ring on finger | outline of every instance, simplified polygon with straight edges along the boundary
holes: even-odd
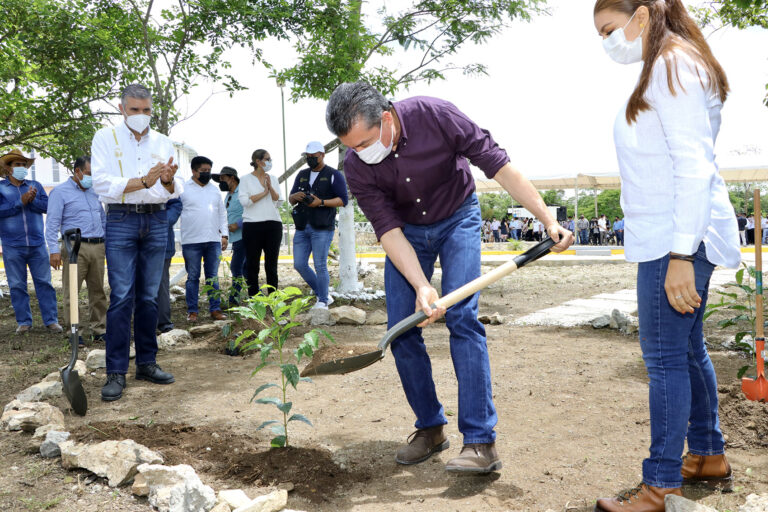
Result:
[[[682,295],[678,295],[673,298],[680,300],[678,299],[681,299],[684,297]]]

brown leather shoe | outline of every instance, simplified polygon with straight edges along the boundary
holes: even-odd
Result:
[[[210,313],[211,318],[215,320],[225,320],[229,317],[220,310],[215,310]]]
[[[681,488],[661,488],[650,486],[643,483],[636,487],[627,491],[620,495],[614,498],[603,498],[598,500],[594,510],[596,512],[665,512],[665,496],[671,494],[682,496]]]
[[[407,465],[417,464],[426,460],[436,453],[444,450],[448,448],[450,444],[443,432],[443,425],[417,430],[408,437],[407,444],[398,449],[395,459],[397,463]]]
[[[188,322],[193,323],[197,322],[198,320],[198,313],[194,312],[190,312],[192,313],[188,313],[187,320]]]
[[[724,454],[707,456],[703,456],[689,453],[683,457],[682,473],[684,485],[699,484],[705,485],[710,488],[719,489],[724,492],[732,492],[733,484],[732,470]]]
[[[471,473],[488,473],[502,469],[502,465],[495,448],[495,443],[486,443],[484,444],[465,444],[462,449],[459,456],[449,461],[446,465],[446,471],[450,472]]]

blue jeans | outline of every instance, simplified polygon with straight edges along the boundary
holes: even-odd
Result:
[[[304,230],[296,230],[294,237],[294,267],[314,292],[320,302],[328,304],[329,276],[327,265],[327,258],[334,233],[334,229],[326,230],[313,229],[311,225],[307,224]],[[313,254],[314,270],[308,264],[310,252]]]
[[[163,210],[151,214],[120,211],[108,211],[106,215],[106,255],[108,270],[108,280],[111,288],[110,303],[107,313],[106,338],[106,355],[107,373],[125,374],[128,368],[132,317],[133,321],[137,366],[155,363],[157,348],[155,329],[157,325],[157,297],[162,274],[168,235],[167,211]]]
[[[246,253],[244,241],[242,239],[232,243],[232,254],[230,264],[230,270],[233,281],[232,287],[232,291],[230,295],[229,302],[234,302],[238,301],[241,294],[241,283],[236,280],[236,278],[245,278],[247,269]]]
[[[186,301],[188,313],[198,313],[199,283],[201,271],[201,259],[203,263],[206,284],[211,284],[215,290],[219,290],[219,285],[217,275],[219,264],[219,257],[221,253],[221,242],[201,242],[203,243],[182,244],[182,253],[187,274],[186,287]],[[220,310],[220,297],[212,290],[208,290],[209,306],[209,312]]]
[[[3,259],[16,321],[18,325],[32,325],[32,316],[29,295],[27,289],[27,266],[29,268],[33,281],[44,325],[50,325],[58,322],[56,293],[51,283],[51,274],[47,249],[44,244],[39,246],[33,246],[11,247],[3,244]]]
[[[464,443],[489,443],[495,440],[494,428],[498,420],[492,398],[491,375],[484,327],[477,319],[479,292],[448,308],[446,315],[451,355],[458,384],[459,403],[458,426],[464,437]],[[443,296],[480,276],[481,245],[477,234],[482,222],[477,197],[473,194],[448,218],[430,225],[405,225],[403,232],[415,251],[427,279],[431,279],[435,261],[439,256],[443,272],[441,286]],[[437,397],[432,375],[431,364],[420,328],[413,328],[392,342],[391,348],[407,399],[417,418],[415,425],[418,430],[448,423],[443,408]],[[415,291],[388,257],[385,264],[385,284],[389,328],[415,311]]]
[[[681,469],[684,444],[687,436],[689,452],[699,455],[714,455],[724,453],[724,441],[719,424],[716,376],[704,343],[702,329],[710,279],[714,266],[706,258],[704,243],[699,246],[694,265],[696,290],[702,299],[702,305],[692,314],[681,315],[670,306],[664,288],[669,256],[638,264],[637,288],[640,343],[650,382],[649,396],[651,435],[650,457],[643,461],[643,481],[648,485],[665,488],[680,487],[682,483]]]
[[[581,229],[583,230],[579,230],[580,237],[579,243],[582,245],[589,245],[590,241],[590,239],[588,229]]]

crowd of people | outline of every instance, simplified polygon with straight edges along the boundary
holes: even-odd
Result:
[[[624,218],[615,217],[612,223],[605,214],[587,220],[583,214],[576,220],[571,216],[560,222],[561,227],[573,233],[577,244],[584,245],[613,245],[622,246],[624,242]],[[543,225],[537,218],[504,218],[499,220],[495,217],[483,221],[481,229],[481,238],[484,243],[497,243],[511,240],[540,241],[547,236]]]
[[[19,336],[33,328],[27,282],[27,267],[32,277],[46,330],[61,333],[56,295],[50,270],[62,268],[64,324],[70,329],[69,287],[81,288],[84,281],[88,294],[88,314],[83,317],[80,341],[105,342],[108,380],[102,389],[102,400],[113,401],[123,397],[131,337],[136,347],[136,378],[166,385],[175,381],[173,375],[162,370],[156,362],[157,334],[173,330],[169,288],[170,266],[177,247],[173,226],[179,224],[181,251],[186,272],[186,318],[189,323],[198,322],[201,273],[207,282],[208,313],[212,320],[225,320],[217,276],[222,252],[232,246],[230,269],[234,282],[229,296],[223,299],[230,305],[241,303],[241,281],[246,282],[249,296],[278,288],[278,258],[283,229],[279,209],[282,198],[277,178],[269,174],[272,162],[268,150],[254,150],[250,164],[253,171],[241,176],[235,168],[225,165],[219,173],[212,173],[214,162],[205,156],[195,156],[190,163],[192,177],[185,181],[178,177],[170,139],[149,128],[152,104],[149,89],[136,83],[123,89],[120,106],[125,122],[99,130],[93,138],[92,155],[76,158],[70,178],[47,193],[39,182],[26,178],[34,159],[15,149],[0,157],[0,242]],[[310,142],[304,154],[308,167],[299,173],[290,196],[297,231],[294,240],[294,265],[317,297],[315,307],[326,308],[332,300],[328,293],[329,275],[325,264],[335,225],[336,208],[347,204],[346,180],[340,172],[324,164],[324,146],[318,142]],[[78,228],[77,283],[70,282],[67,247],[62,235]],[[260,286],[260,267],[263,253],[267,290]],[[110,289],[109,301],[104,288],[105,261]],[[309,253],[314,253],[315,270],[308,265]]]

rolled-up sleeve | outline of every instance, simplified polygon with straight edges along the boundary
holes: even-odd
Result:
[[[670,92],[667,71],[664,59],[659,59],[654,67],[652,80],[648,95],[649,103],[659,117],[672,161],[673,171],[674,203],[672,252],[689,255],[695,253],[709,226],[711,213],[710,184],[717,170],[714,160],[713,133],[708,110],[708,91],[703,86],[699,74],[682,59],[678,59],[677,72],[673,80],[675,92]]]
[[[439,109],[433,111],[439,126],[445,137],[453,146],[457,153],[467,158],[474,165],[481,169],[488,178],[492,179],[501,168],[510,161],[505,150],[499,147],[491,135],[489,131],[481,128],[454,105],[449,102],[442,102]]]
[[[355,198],[366,217],[371,223],[378,240],[387,232],[397,228],[402,228],[405,224],[398,215],[393,201],[377,186],[374,178],[369,168],[363,168],[356,156],[351,154],[350,149],[345,157],[344,168],[350,190]]]

